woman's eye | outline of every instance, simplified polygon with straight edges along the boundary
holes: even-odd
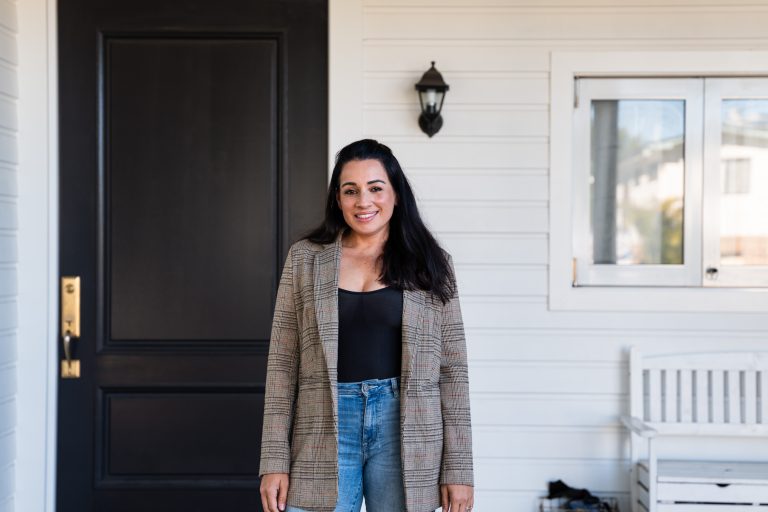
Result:
[[[373,192],[378,192],[382,190],[382,188],[380,187],[372,187],[371,190]]]
[[[346,189],[344,192],[345,195],[351,195],[355,194],[356,191],[352,189]]]

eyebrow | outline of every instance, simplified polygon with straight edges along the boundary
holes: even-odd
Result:
[[[374,180],[372,180],[366,183],[369,185],[378,182],[384,184],[386,184],[386,182],[382,180],[378,179]],[[347,185],[351,185],[356,186],[356,183],[352,182],[346,182],[342,184],[341,187],[343,187]]]

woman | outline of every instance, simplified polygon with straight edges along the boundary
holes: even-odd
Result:
[[[260,473],[262,504],[267,512],[358,512],[364,496],[368,512],[428,512],[441,506],[445,512],[469,512],[473,504],[473,477],[466,349],[453,268],[449,256],[441,249],[420,218],[410,186],[390,148],[373,140],[361,140],[344,147],[338,154],[329,187],[324,222],[306,238],[291,246],[278,290],[268,361]]]

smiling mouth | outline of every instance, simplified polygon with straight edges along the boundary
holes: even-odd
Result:
[[[363,221],[363,222],[371,220],[374,216],[378,214],[378,212],[369,212],[371,213],[367,213],[355,214],[355,218],[359,221]]]

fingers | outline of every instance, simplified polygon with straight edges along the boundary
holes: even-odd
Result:
[[[262,507],[265,512],[273,512],[273,508],[270,508],[270,495],[272,494],[270,486],[270,479],[265,475],[262,479],[260,487],[260,492],[262,504]]]
[[[471,512],[474,505],[474,495],[472,486],[458,485],[448,485],[441,486],[441,501],[444,512]]]
[[[277,502],[276,498],[278,491],[278,487],[273,484],[278,483],[273,480],[270,484],[270,488],[267,491],[267,508],[268,512],[279,512],[277,506]]]
[[[277,503],[278,501],[278,507],[280,511],[284,511],[286,509],[286,505],[288,488],[288,481],[287,477],[285,478],[281,478],[280,482],[279,493]]]
[[[285,510],[288,486],[288,474],[267,474],[262,477],[260,488],[262,506],[265,512],[280,512]]]

